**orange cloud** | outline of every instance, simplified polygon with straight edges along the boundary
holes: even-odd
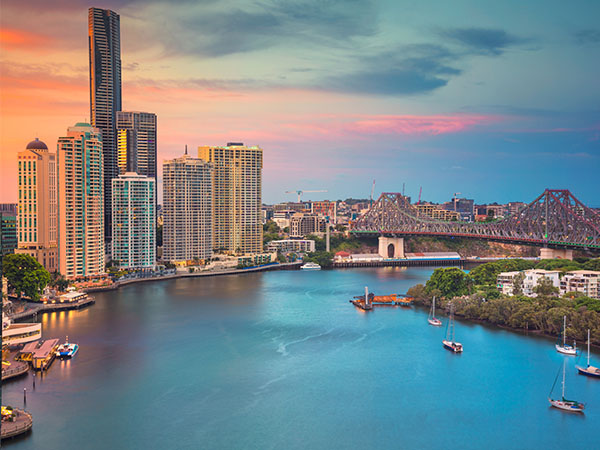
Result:
[[[47,36],[40,34],[28,31],[12,28],[4,28],[0,30],[0,45],[5,50],[15,49],[36,51],[52,43],[53,40]]]

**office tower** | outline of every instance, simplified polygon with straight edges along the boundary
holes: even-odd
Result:
[[[152,178],[156,178],[157,170],[157,161],[156,156],[157,152],[156,129],[157,121],[156,114],[152,113],[127,111],[117,111],[117,118],[118,165],[120,174],[127,172],[135,172],[141,175],[145,175]]]
[[[27,145],[25,150],[18,153],[18,175],[19,179],[18,190],[18,247],[15,253],[28,254],[33,257],[50,272],[58,271],[58,254],[57,175],[56,154],[49,152],[45,143],[36,138]]]
[[[0,260],[7,254],[13,253],[17,246],[18,241],[17,238],[17,216],[13,213],[0,211]]]
[[[213,241],[212,214],[212,182],[213,168],[211,164],[201,159],[190,157],[186,152],[185,156],[165,161],[163,165],[163,260],[170,261],[185,261],[195,259],[205,259],[212,257]]]
[[[112,180],[112,208],[113,212],[112,221],[112,259],[118,262],[119,267],[130,269],[154,268],[156,259],[155,252],[156,248],[155,205],[155,179],[132,172],[128,172]]]
[[[103,156],[101,135],[100,130],[85,123],[78,123],[74,126],[68,128],[67,136],[58,138],[58,163],[59,261],[60,273],[69,278],[95,275],[104,273],[105,260],[104,237]]]
[[[198,148],[198,156],[214,165],[213,182],[213,248],[239,254],[262,252],[263,246],[262,237],[263,231],[261,220],[262,174],[262,162],[263,150],[257,146],[248,147],[240,143],[229,143],[224,147],[214,147],[204,146]]]
[[[88,20],[89,44],[90,90],[90,109],[91,125],[99,129],[102,135],[102,144],[104,156],[104,214],[105,238],[110,241],[111,233],[111,180],[119,175],[117,158],[116,125],[116,113],[122,109],[121,94],[120,20],[119,15],[112,11],[98,8],[90,8]]]

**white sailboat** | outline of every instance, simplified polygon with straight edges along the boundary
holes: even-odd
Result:
[[[428,319],[428,323],[431,325],[436,326],[441,326],[442,322],[438,319],[435,316],[435,296],[433,297],[432,306]]]
[[[588,337],[587,342],[588,346],[587,351],[587,365],[585,368],[580,366],[576,366],[578,373],[587,376],[596,378],[600,378],[600,368],[595,367],[590,365],[590,331],[588,328]]]
[[[563,335],[562,345],[559,343],[555,344],[556,350],[560,353],[572,356],[577,355],[576,343],[574,342],[573,346],[566,344],[566,316],[564,316],[564,321],[563,330],[562,337]]]
[[[443,342],[443,347],[455,353],[463,353],[463,347],[461,343],[455,342],[455,338],[454,333],[455,335],[454,316],[454,307],[455,306],[451,305],[450,314],[448,321],[446,334],[446,338]]]
[[[548,399],[552,407],[558,408],[558,409],[566,411],[571,412],[583,413],[585,406],[584,404],[574,400],[569,400],[565,398],[565,377],[566,359],[563,363],[562,395],[560,400],[549,397]],[[549,395],[551,395],[557,380],[558,373],[551,390]]]

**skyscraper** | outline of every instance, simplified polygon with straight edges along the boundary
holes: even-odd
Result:
[[[157,121],[156,114],[152,113],[128,111],[117,111],[117,118],[118,165],[120,174],[127,172],[133,172],[150,177],[155,178],[157,173],[157,160],[156,156],[157,152],[157,136],[156,129]]]
[[[104,273],[105,258],[104,237],[103,156],[101,135],[100,130],[85,123],[78,123],[73,127],[68,127],[67,137],[59,137],[58,144],[59,239],[59,261],[60,273],[70,278],[94,275]]]
[[[36,138],[27,145],[25,150],[18,153],[18,173],[19,179],[18,192],[18,246],[16,253],[28,254],[32,256],[49,271],[53,272],[58,270],[58,254],[57,175],[56,154],[49,152],[45,143]]]
[[[263,229],[261,221],[262,185],[262,172],[263,152],[261,148],[257,146],[248,147],[241,143],[229,143],[224,147],[212,147],[206,146],[198,148],[198,156],[214,165],[213,184],[213,248],[233,253],[256,253],[261,252],[263,247],[262,236]]]
[[[183,157],[165,161],[163,165],[163,259],[167,261],[183,261],[195,259],[205,259],[212,256],[213,243],[212,200],[212,165],[201,159],[191,157],[186,153]]]
[[[156,237],[155,214],[155,179],[129,172],[128,172],[112,180],[112,204],[113,208],[112,241],[112,259],[118,262],[120,268],[136,269],[145,268],[153,268],[155,264]]]
[[[105,237],[110,241],[111,233],[111,180],[118,176],[116,118],[116,113],[122,109],[121,94],[120,20],[119,15],[113,11],[90,7],[88,20],[89,42],[90,92],[90,111],[91,125],[99,129],[102,135],[102,145],[104,156],[104,215]]]

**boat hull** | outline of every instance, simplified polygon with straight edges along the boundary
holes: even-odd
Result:
[[[600,369],[593,367],[584,368],[582,367],[577,366],[577,369],[579,374],[594,378],[599,378],[600,380]]]
[[[443,343],[444,348],[455,353],[462,353],[463,349],[462,344],[444,340]]]
[[[435,318],[433,319],[428,319],[428,323],[433,326],[441,326],[442,324],[442,323],[439,319],[435,319]]]
[[[556,351],[560,353],[571,356],[576,356],[577,354],[577,349],[570,346],[564,347],[557,344],[555,344]]]
[[[60,358],[70,358],[74,356],[77,353],[78,349],[78,345],[76,344],[71,346],[67,349],[59,349],[56,353],[56,355]]]
[[[576,413],[583,413],[584,407],[583,405],[575,402],[558,400],[554,400],[549,398],[549,403],[550,401],[551,406],[564,411]]]

